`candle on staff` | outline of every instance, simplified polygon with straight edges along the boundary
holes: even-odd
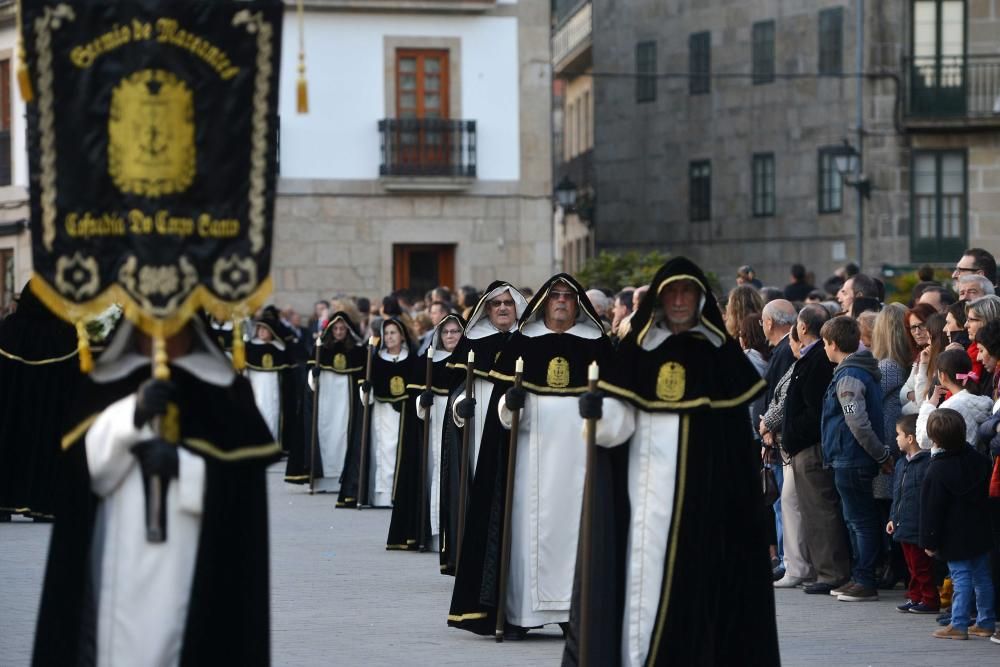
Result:
[[[473,350],[470,350],[468,354],[467,361],[469,365],[470,365],[474,364],[475,360],[475,354]]]
[[[588,380],[593,381],[598,380],[599,376],[599,367],[596,360],[589,365],[588,370]]]
[[[524,367],[523,357],[518,357],[515,364],[515,374],[522,374]]]

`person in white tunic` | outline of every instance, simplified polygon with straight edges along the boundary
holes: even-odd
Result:
[[[589,665],[713,665],[770,666],[779,664],[772,579],[768,549],[768,517],[759,482],[760,455],[752,440],[747,405],[764,390],[764,383],[735,342],[726,333],[719,310],[704,273],[688,259],[678,256],[660,269],[632,319],[632,328],[619,345],[612,364],[601,372],[600,391],[584,393],[579,404],[582,418],[597,419],[598,456],[594,472],[595,497],[588,526],[593,539],[580,550],[588,555],[590,571],[577,573],[576,589],[587,586],[586,628],[582,624],[581,594],[576,596],[563,665],[579,665],[581,638]]]
[[[266,314],[254,322],[254,335],[246,347],[246,368],[245,373],[252,386],[256,404],[276,441],[281,442],[282,434],[282,389],[282,371],[289,367],[286,351],[286,347],[281,334],[282,326],[279,321],[270,317]]]
[[[361,444],[368,447],[368,480],[363,480],[359,504],[391,509],[396,490],[396,479],[400,441],[406,432],[405,405],[409,396],[406,387],[415,355],[405,326],[398,319],[390,318],[382,321],[378,352],[373,358],[371,385],[363,381],[359,391],[363,402],[367,398],[369,405],[369,442]]]
[[[485,601],[481,589],[492,586],[492,573],[499,570],[499,543],[488,536],[502,534],[504,517],[493,516],[490,507],[503,507],[507,481],[507,453],[511,442],[512,410],[520,410],[511,519],[511,546],[503,628],[507,639],[523,639],[528,629],[568,622],[585,470],[586,451],[576,404],[579,394],[587,389],[587,367],[593,362],[603,365],[609,360],[613,348],[583,288],[567,273],[551,277],[537,292],[491,373],[497,397],[491,404],[503,429],[498,438],[484,439],[469,518],[448,623],[479,634],[494,634],[498,610],[495,600]],[[523,388],[511,387],[518,358],[524,362]]]
[[[117,665],[268,664],[270,657],[266,467],[281,454],[254,404],[249,382],[235,373],[196,320],[166,342],[171,381],[150,380],[150,343],[126,321],[88,379],[69,420],[75,425],[63,437],[56,516],[36,635],[34,665]],[[146,508],[155,500],[161,501],[157,532]],[[159,493],[150,481],[155,474],[164,484]]]

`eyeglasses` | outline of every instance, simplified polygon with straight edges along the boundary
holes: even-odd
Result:
[[[926,330],[927,326],[923,323],[919,323],[910,326],[909,329],[911,333],[915,333],[922,330]]]
[[[575,292],[562,290],[550,290],[549,295],[556,300],[563,299],[569,300],[575,296]]]
[[[973,267],[967,267],[955,266],[953,269],[953,273],[974,272],[978,270],[977,268]]]
[[[447,336],[455,335],[459,335],[462,333],[461,329],[445,329],[443,330],[442,331],[442,335],[449,335]]]
[[[503,306],[510,307],[514,307],[515,303],[512,299],[502,300],[496,299],[488,302],[491,307],[496,308]]]

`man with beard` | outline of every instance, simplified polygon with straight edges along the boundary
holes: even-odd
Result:
[[[602,371],[601,392],[586,392],[580,402],[581,416],[598,420],[596,439],[598,445],[590,545],[580,545],[589,557],[590,571],[578,574],[576,586],[589,586],[588,625],[582,629],[580,598],[575,596],[571,630],[563,664],[578,664],[580,632],[585,632],[589,665],[778,665],[779,660],[767,541],[766,513],[757,476],[760,463],[752,442],[747,404],[763,391],[764,384],[735,341],[727,335],[717,304],[702,270],[683,257],[671,259],[655,277],[610,365]]]
[[[497,626],[498,582],[493,575],[500,570],[503,517],[490,510],[505,505],[512,410],[520,410],[511,517],[509,575],[505,598],[505,638],[522,639],[529,628],[568,622],[587,452],[577,414],[577,397],[586,389],[588,366],[595,361],[602,365],[610,358],[612,347],[598,316],[580,285],[568,274],[557,274],[539,289],[490,375],[498,386],[489,410],[497,412],[504,431],[485,435],[480,453],[480,472],[476,476],[448,624],[480,634],[493,634]],[[524,360],[523,387],[512,387],[518,358]]]

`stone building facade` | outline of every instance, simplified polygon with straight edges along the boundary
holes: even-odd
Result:
[[[285,27],[282,84],[281,170],[275,220],[275,302],[308,311],[315,300],[341,294],[379,297],[401,287],[421,291],[437,284],[484,286],[496,278],[534,287],[553,271],[549,40],[549,8],[546,3],[523,0],[408,0],[365,2],[346,0],[307,0],[305,28],[310,106],[307,116],[294,113],[298,30],[291,13]]]
[[[1000,191],[997,187],[1000,141],[1000,67],[1000,2],[993,0],[907,0],[891,3],[855,0],[738,3],[703,1],[607,0],[594,5],[595,133],[597,249],[659,248],[693,257],[731,286],[736,266],[751,263],[765,283],[785,284],[791,262],[806,263],[820,281],[845,261],[858,261],[858,182],[871,192],[863,201],[863,269],[876,274],[884,265],[953,264],[964,247],[979,245],[1000,252]],[[861,152],[863,175],[842,180],[834,165],[846,139]],[[860,129],[857,112],[857,71],[864,71]],[[862,7],[864,31],[859,37],[855,22]],[[855,52],[860,37],[864,55],[859,67]]]

